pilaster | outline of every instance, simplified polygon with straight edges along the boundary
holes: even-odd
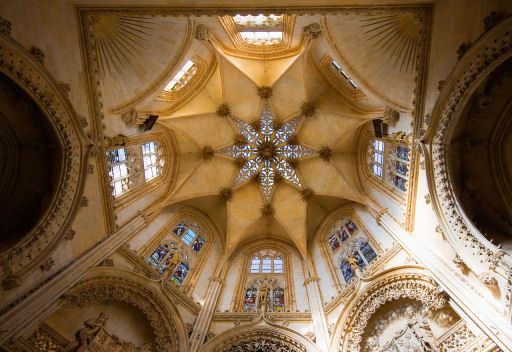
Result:
[[[330,339],[327,327],[327,323],[325,315],[323,308],[322,301],[320,293],[319,284],[320,278],[316,277],[308,277],[304,282],[307,292],[312,316],[313,324],[313,328],[316,338],[316,343],[320,351],[329,351]]]

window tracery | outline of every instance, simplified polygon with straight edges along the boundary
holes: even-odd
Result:
[[[182,89],[192,78],[197,73],[198,67],[192,60],[188,60],[180,70],[166,86],[163,91],[173,93],[178,91]]]
[[[327,234],[323,243],[325,248],[324,254],[328,257],[323,257],[331,262],[331,266],[333,282],[338,282],[342,284],[350,284],[358,271],[363,271],[371,265],[378,257],[376,246],[369,241],[365,231],[354,221],[352,216],[340,216],[331,223],[326,232]]]
[[[247,44],[257,46],[270,46],[280,44],[283,42],[283,15],[274,15],[272,14],[268,16],[262,14],[256,15],[251,15],[243,16],[239,14],[232,17],[236,27],[243,41]]]
[[[368,164],[371,176],[397,190],[402,194],[407,192],[407,187],[410,164],[410,148],[395,141],[379,139],[370,139],[368,150]]]
[[[159,144],[155,141],[151,141],[142,145],[142,154],[144,170],[145,180],[148,181],[160,175],[162,168],[164,164],[164,160],[162,157],[163,152]]]
[[[281,255],[273,250],[262,250],[253,256],[251,260],[250,273],[276,273],[283,274],[283,260]]]
[[[168,230],[163,238],[146,260],[148,264],[162,275],[167,275],[172,283],[178,287],[182,285],[194,263],[198,260],[197,256],[205,243],[205,236],[204,231],[198,223],[188,219],[178,222],[171,231]]]
[[[120,148],[108,151],[107,152],[107,162],[109,167],[108,169],[112,190],[112,194],[116,197],[128,191],[130,187],[133,182],[130,180],[128,159],[127,158],[129,155],[125,148]]]
[[[245,292],[244,306],[244,311],[252,312],[256,312],[264,302],[266,305],[266,312],[285,312],[285,292],[276,279],[270,279],[265,277],[252,280],[249,284]]]

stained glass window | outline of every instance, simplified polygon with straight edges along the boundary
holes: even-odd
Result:
[[[196,234],[192,229],[188,229],[182,239],[182,241],[188,245],[189,245],[193,242],[192,241],[196,235]]]
[[[344,280],[346,284],[350,284],[351,281],[354,275],[354,274],[348,261],[342,259],[340,267],[342,274]]]
[[[402,146],[397,146],[395,150],[395,154],[401,159],[408,161],[410,160],[409,158],[410,148]]]
[[[283,273],[283,262],[282,258],[278,257],[274,259],[274,268],[273,272],[276,273]]]
[[[407,182],[404,178],[395,175],[392,179],[393,179],[393,182],[396,188],[404,192],[408,191],[406,186]]]
[[[278,288],[273,290],[273,311],[276,312],[284,312],[285,304],[284,291],[282,288]]]
[[[350,219],[344,224],[352,235],[358,229],[355,223]]]
[[[143,164],[144,168],[145,180],[148,181],[156,177],[160,174],[163,161],[158,154],[157,146],[155,142],[150,142],[142,145]]]
[[[360,246],[360,249],[363,255],[369,263],[376,259],[377,258],[377,254],[376,253],[368,242],[362,242]]]
[[[260,271],[260,265],[261,261],[260,261],[259,257],[254,257],[251,262],[251,266],[250,271],[252,273],[259,273]]]
[[[395,170],[402,175],[406,176],[408,172],[408,168],[407,164],[400,161],[396,161],[395,164]]]
[[[182,221],[175,227],[176,228],[172,231],[177,235],[175,236],[181,237],[184,231],[186,230],[187,226],[186,222]]]
[[[129,190],[129,177],[128,166],[126,158],[126,151],[123,147],[118,149],[106,152],[109,169],[109,174],[111,181],[112,189],[113,187],[112,194],[116,197],[124,193]]]
[[[189,267],[188,263],[184,262],[183,262],[179,264],[178,268],[172,277],[171,282],[173,282],[176,286],[180,286],[183,282],[188,272],[189,268]]]
[[[265,258],[263,259],[262,268],[262,273],[271,273],[272,271],[272,259],[270,258]]]
[[[164,89],[164,91],[169,92],[176,92],[183,88],[197,72],[197,65],[190,60],[188,60],[182,68],[173,78],[167,85]]]
[[[336,235],[332,235],[329,239],[329,243],[333,252],[337,250],[340,246],[340,244]]]
[[[256,308],[257,296],[258,292],[256,288],[252,287],[251,287],[247,289],[244,304],[244,310],[251,311],[255,311],[257,307]]]
[[[198,235],[194,242],[192,246],[192,248],[195,252],[199,252],[203,245],[205,241],[203,237]]]
[[[170,263],[172,258],[173,258],[174,254],[172,253],[170,253],[168,257],[166,259],[164,263],[160,266],[159,270],[160,274],[163,274],[164,270]]]
[[[353,253],[352,251],[352,255],[357,259],[359,267],[363,270],[366,266],[366,264],[362,257],[358,251],[354,251]]]
[[[169,251],[169,248],[167,244],[163,244],[165,245],[159,245],[151,255],[146,261],[151,264],[152,267],[155,268],[159,265],[161,261]]]

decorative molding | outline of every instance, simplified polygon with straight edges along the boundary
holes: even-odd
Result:
[[[387,303],[399,299],[412,299],[420,302],[429,309],[437,310],[446,305],[447,301],[444,293],[440,290],[438,285],[430,278],[424,275],[418,274],[398,274],[383,279],[366,288],[363,292],[353,304],[348,312],[340,317],[337,326],[339,341],[339,351],[359,352],[361,348],[360,344],[362,336],[369,321],[376,310]],[[341,318],[344,323],[340,325]]]
[[[118,277],[101,277],[82,281],[73,288],[65,297],[65,307],[68,309],[87,306],[94,303],[103,303],[111,301],[115,301],[124,302],[133,306],[142,312],[146,317],[154,330],[156,346],[158,351],[179,351],[179,345],[178,341],[179,333],[177,329],[178,324],[175,314],[171,314],[165,304],[159,300],[158,295],[151,289],[134,281]]]
[[[430,148],[424,147],[428,184],[434,208],[445,230],[445,235],[454,247],[457,253],[472,270],[478,273],[483,271],[486,264],[490,270],[502,269],[497,272],[501,275],[501,270],[510,270],[511,264],[510,257],[486,239],[466,216],[456,196],[452,186],[447,163],[447,146],[450,142],[451,132],[459,119],[466,103],[476,89],[496,67],[512,56],[512,38],[510,34],[512,27],[512,18],[509,18],[487,32],[475,42],[464,56],[456,65],[434,107],[432,114],[432,119],[427,132],[423,139]],[[483,263],[483,266],[475,267],[478,263]]]
[[[40,266],[46,258],[50,256],[64,239],[65,234],[77,212],[85,181],[86,173],[86,159],[88,152],[87,140],[80,125],[79,119],[70,102],[59,87],[58,83],[46,69],[38,62],[34,56],[9,36],[11,26],[9,21],[0,19],[0,72],[6,75],[25,91],[37,104],[52,126],[59,141],[62,152],[62,170],[55,189],[55,195],[38,222],[17,244],[0,254],[3,281],[2,285],[5,289],[14,287],[32,270]]]

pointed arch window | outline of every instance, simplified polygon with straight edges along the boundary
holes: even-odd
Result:
[[[157,270],[161,275],[166,275],[175,286],[181,286],[185,280],[193,265],[198,260],[197,256],[205,244],[205,237],[203,229],[195,222],[190,220],[182,220],[175,225],[170,231],[170,228],[159,245],[158,244],[146,261],[152,268]]]
[[[351,79],[349,74],[344,70],[343,70],[341,66],[337,61],[333,60],[331,63],[335,70],[336,71],[347,80],[353,89],[358,89],[358,86],[356,82],[352,79]]]
[[[373,174],[381,178],[382,178],[383,173],[384,157],[384,142],[380,140],[376,139],[373,142],[373,152],[371,164],[371,167]]]

